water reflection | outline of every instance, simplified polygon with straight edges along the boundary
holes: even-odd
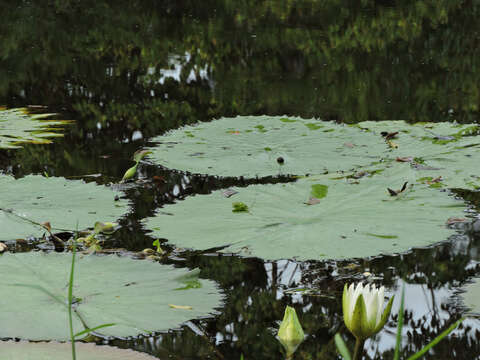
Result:
[[[0,103],[12,107],[41,104],[78,122],[66,135],[49,146],[28,144],[17,150],[0,150],[0,171],[20,177],[31,173],[83,178],[87,181],[117,184],[126,169],[132,166],[131,154],[148,143],[149,138],[181,125],[222,116],[265,114],[316,117],[347,122],[375,119],[405,119],[409,121],[441,121],[478,122],[479,65],[478,30],[479,3],[455,0],[395,1],[369,0],[347,4],[334,1],[281,2],[272,0],[210,0],[201,4],[187,0],[163,1],[142,0],[109,2],[67,0],[60,2],[25,1],[17,4],[3,4],[0,30],[4,35],[0,52]],[[202,268],[202,276],[215,280],[229,296],[218,317],[191,321],[178,330],[130,341],[111,341],[121,347],[132,347],[164,358],[181,359],[215,358],[278,359],[282,352],[273,332],[287,304],[295,306],[307,337],[294,356],[298,359],[334,359],[337,355],[332,339],[337,330],[343,333],[351,349],[354,342],[342,325],[340,296],[345,282],[372,281],[387,286],[390,295],[397,294],[393,313],[397,312],[400,288],[406,285],[406,325],[404,329],[404,354],[414,353],[466,311],[456,293],[469,280],[480,275],[480,223],[475,218],[480,207],[479,192],[455,191],[471,205],[470,222],[459,226],[461,232],[441,244],[403,254],[338,262],[299,262],[288,260],[272,262],[199,252],[184,252],[167,261],[182,266]],[[124,190],[134,209],[121,220],[122,228],[106,244],[138,251],[151,246],[153,240],[139,222],[164,204],[182,200],[186,196],[232,186],[293,181],[286,177],[259,179],[219,179],[172,172],[146,163],[139,170],[140,182]],[[479,319],[469,317],[452,336],[442,341],[427,358],[479,358]],[[369,358],[376,359],[391,358],[396,321],[393,317],[376,339],[367,343]]]

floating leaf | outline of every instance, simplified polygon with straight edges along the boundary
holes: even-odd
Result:
[[[144,220],[148,229],[162,228],[153,231],[153,236],[162,237],[179,246],[200,249],[228,246],[221,251],[245,253],[242,249],[248,248],[252,255],[266,259],[280,259],[284,258],[313,259],[362,257],[384,253],[401,252],[416,246],[423,246],[446,239],[453,232],[444,225],[447,218],[462,216],[465,204],[444,192],[440,192],[418,183],[401,197],[391,197],[385,194],[386,185],[395,181],[401,176],[410,182],[415,183],[415,171],[410,169],[408,165],[394,162],[395,167],[369,177],[358,178],[357,185],[334,179],[332,175],[303,178],[294,183],[267,185],[252,185],[243,189],[236,196],[240,202],[256,204],[249,210],[249,216],[239,217],[231,212],[231,201],[223,196],[220,191],[188,198],[173,205],[167,205],[157,216]],[[312,184],[319,183],[328,186],[328,195],[321,200],[321,206],[304,206],[305,194],[311,191]],[[387,238],[370,236],[365,234],[381,234]]]
[[[18,342],[10,341],[0,342],[0,358],[7,360],[11,359],[24,360],[32,359],[39,360],[61,360],[70,359],[72,355],[71,344],[67,343],[47,342],[49,343],[35,342],[37,343],[24,341]],[[75,344],[77,360],[154,360],[155,358],[145,353],[134,351],[130,349],[121,349],[105,345],[101,346],[90,343],[85,343],[77,342]]]
[[[468,284],[464,289],[466,291],[460,294],[463,299],[464,303],[470,310],[473,313],[480,315],[480,278],[474,278],[472,283]]]
[[[424,163],[417,166],[418,171],[442,170],[443,181],[445,186],[474,189],[480,188],[480,175],[476,170],[480,161],[480,138],[478,134],[478,124],[462,125],[447,123],[425,123],[412,125],[402,121],[366,121],[353,126],[347,126],[330,122],[297,118],[287,122],[278,117],[260,116],[246,116],[233,118],[225,118],[207,123],[201,123],[175,130],[153,140],[160,143],[152,151],[151,158],[167,167],[198,173],[226,176],[260,176],[275,175],[279,173],[300,175],[325,173],[362,167],[382,160],[385,167],[392,161],[406,161],[414,164],[415,159],[422,158]],[[185,136],[184,131],[194,130],[208,141],[199,144],[193,139]],[[201,152],[205,155],[193,161],[188,154]],[[435,140],[432,132],[439,136],[451,136],[451,140]],[[240,132],[235,138],[225,133],[237,128]],[[321,131],[305,131],[305,127],[313,127],[322,127]],[[392,140],[377,136],[384,132],[390,138],[395,137],[395,144]],[[356,144],[353,148],[341,144]],[[265,151],[265,147],[271,148],[273,151]],[[263,132],[251,131],[260,128]]]
[[[4,175],[0,175],[0,186],[2,193],[0,204],[0,240],[13,240],[19,238],[25,238],[29,236],[41,237],[46,230],[41,224],[47,219],[52,223],[51,231],[65,230],[70,231],[87,228],[100,218],[109,221],[114,221],[123,215],[127,208],[127,202],[123,200],[114,201],[117,193],[106,187],[97,185],[93,182],[87,183],[80,180],[67,180],[63,178],[53,177],[46,178],[42,176],[32,175],[18,179]]]
[[[196,125],[184,127],[153,139],[160,144],[152,149],[151,159],[166,167],[198,173],[226,176],[261,176],[274,175],[280,173],[302,175],[309,173],[314,174],[351,168],[358,165],[367,165],[375,160],[375,156],[380,157],[386,148],[385,142],[372,134],[353,127],[309,119],[294,118],[290,119],[267,116],[243,116],[234,118],[225,118],[208,123],[200,123]],[[199,144],[193,139],[185,136],[185,130],[192,131],[206,139],[205,143]],[[193,161],[188,155],[194,152],[206,153],[202,158],[197,158]],[[227,133],[233,129],[240,131],[235,137]],[[355,143],[355,148],[343,147],[344,143]],[[283,164],[281,169],[277,166]]]
[[[74,296],[79,300],[75,303],[74,333],[84,330],[82,322],[92,329],[96,325],[115,322],[114,326],[106,327],[98,330],[99,334],[122,337],[177,327],[183,322],[212,312],[214,306],[218,306],[221,298],[213,282],[196,278],[202,287],[192,287],[183,291],[174,291],[185,284],[184,276],[190,273],[185,270],[144,260],[135,260],[114,255],[104,256],[89,255],[77,258],[76,262]],[[7,253],[2,256],[0,263],[0,272],[9,275],[0,281],[0,292],[10,295],[0,297],[0,308],[9,310],[0,312],[0,337],[15,337],[32,340],[67,339],[69,334],[66,313],[66,286],[71,256],[63,253],[27,253],[13,254]],[[190,303],[195,309],[188,312],[171,311],[170,303]]]
[[[52,142],[48,138],[64,136],[61,132],[64,129],[60,126],[72,123],[74,121],[62,120],[46,120],[44,119],[57,114],[33,114],[29,112],[27,108],[17,108],[15,109],[0,109],[0,149],[11,148],[20,148],[21,144],[30,143],[47,144]]]

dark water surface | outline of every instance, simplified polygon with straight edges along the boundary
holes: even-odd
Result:
[[[0,104],[10,107],[41,105],[77,121],[64,137],[49,145],[29,145],[17,150],[0,150],[0,171],[18,176],[46,172],[52,176],[78,176],[102,174],[94,180],[100,183],[118,182],[127,168],[132,166],[131,155],[152,137],[184,124],[237,115],[290,115],[353,123],[364,120],[455,121],[467,123],[479,121],[480,70],[480,1],[434,0],[397,2],[393,0],[323,1],[213,0],[193,1],[171,0],[156,1],[53,0],[1,2]],[[448,241],[404,254],[340,262],[297,262],[290,260],[271,262],[210,253],[188,252],[166,262],[190,268],[200,267],[202,277],[216,280],[228,298],[217,317],[189,322],[180,329],[153,337],[110,341],[116,345],[145,351],[163,359],[240,359],[282,359],[282,348],[275,338],[276,321],[282,319],[285,305],[293,305],[308,336],[295,355],[296,359],[337,359],[332,336],[339,330],[353,348],[353,339],[342,325],[341,294],[345,282],[364,280],[366,271],[387,288],[389,296],[397,294],[391,318],[384,330],[366,344],[369,358],[386,359],[392,358],[400,290],[406,284],[406,321],[403,353],[405,357],[422,347],[466,312],[458,297],[459,289],[480,274],[480,222],[474,218],[480,205],[479,193],[456,191],[470,203],[472,221]],[[206,193],[226,186],[243,184],[239,180],[187,176],[150,165],[142,167],[140,175],[148,182],[125,191],[134,207],[121,221],[122,228],[107,245],[136,251],[151,246],[153,239],[140,227],[139,220],[151,214],[161,205],[195,193]],[[480,320],[470,317],[449,338],[438,344],[426,359],[480,359]],[[167,181],[157,186],[151,179],[160,175]],[[270,178],[243,183],[290,181]],[[295,288],[308,288],[310,292],[298,292]]]

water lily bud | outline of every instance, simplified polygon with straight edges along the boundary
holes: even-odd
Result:
[[[285,310],[284,317],[279,329],[278,334],[278,339],[285,349],[288,357],[292,355],[303,340],[305,336],[302,328],[297,316],[294,308],[287,306]]]
[[[355,287],[353,283],[349,286],[345,285],[343,295],[343,311],[345,324],[350,331],[357,339],[364,340],[380,331],[384,326],[390,314],[393,302],[393,296],[389,301],[384,311],[383,309],[384,299],[384,288],[383,286],[378,289],[373,285],[366,285],[365,287],[360,283]]]
[[[123,182],[132,178],[133,178],[136,173],[137,168],[138,164],[138,162],[137,161],[136,165],[128,169],[125,173],[122,179],[122,183]]]

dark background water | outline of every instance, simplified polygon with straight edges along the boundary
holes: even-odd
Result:
[[[117,182],[132,164],[131,155],[152,137],[181,125],[225,116],[265,114],[313,117],[350,123],[366,120],[404,119],[408,121],[439,121],[478,122],[480,113],[479,32],[480,1],[440,0],[406,1],[382,0],[337,1],[205,0],[200,2],[184,0],[136,0],[109,2],[101,0],[0,1],[0,103],[9,107],[41,105],[77,121],[62,138],[49,145],[27,145],[17,150],[0,150],[0,171],[18,176],[46,171],[51,176],[80,176],[102,174],[94,180],[100,183]],[[163,359],[240,359],[282,359],[281,347],[274,336],[277,319],[281,321],[285,305],[293,304],[308,336],[295,355],[297,359],[336,359],[333,335],[339,330],[353,347],[353,340],[342,325],[340,298],[344,283],[363,279],[367,270],[393,294],[397,293],[393,314],[397,314],[399,290],[406,283],[406,326],[404,332],[404,356],[415,352],[466,312],[457,295],[460,288],[480,274],[480,224],[474,221],[480,198],[476,192],[456,191],[470,204],[472,221],[448,241],[429,248],[413,250],[407,254],[339,262],[265,261],[190,251],[166,262],[188,267],[201,267],[201,276],[216,280],[228,297],[217,317],[189,322],[180,329],[153,337],[110,341],[116,345],[146,351]],[[125,191],[134,209],[121,220],[123,227],[110,241],[109,245],[137,251],[151,246],[152,240],[139,225],[139,219],[152,214],[157,207],[193,193],[204,193],[240,182],[236,180],[186,176],[151,165],[141,168],[141,175],[147,182]],[[426,358],[437,359],[480,359],[480,322],[471,317]],[[368,357],[379,359],[392,358],[396,316],[374,340],[367,342]],[[311,288],[310,294],[288,291],[297,287]],[[153,176],[162,176],[167,182],[158,185],[151,181]],[[261,182],[288,181],[288,179],[266,179]]]

